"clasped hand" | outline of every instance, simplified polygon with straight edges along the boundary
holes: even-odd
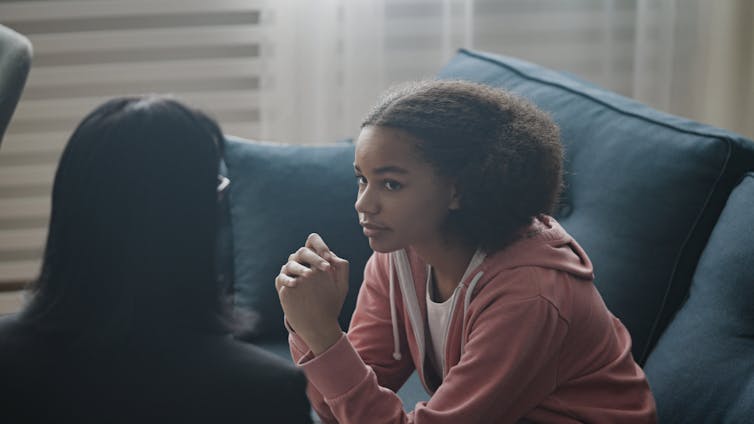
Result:
[[[332,252],[318,234],[314,233],[309,235],[304,246],[289,256],[287,263],[283,265],[279,274],[275,280],[276,289],[288,324],[307,344],[315,355],[322,353],[334,344],[340,338],[342,331],[337,320],[348,290],[348,261],[339,257]]]

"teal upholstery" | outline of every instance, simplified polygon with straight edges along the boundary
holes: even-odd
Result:
[[[353,144],[345,142],[326,146],[297,146],[243,141],[229,137],[226,144],[226,162],[231,185],[229,196],[234,253],[234,301],[241,328],[237,334],[243,339],[258,341],[267,339],[286,340],[282,314],[274,286],[274,279],[290,254],[303,245],[309,233],[316,232],[321,234],[332,250],[350,261],[351,282],[354,287],[350,290],[341,319],[342,327],[347,327],[361,280],[364,266],[371,252],[366,239],[362,234],[353,205],[357,188],[353,167]]]
[[[32,46],[27,38],[7,27],[0,25],[0,145],[24,87],[30,67],[32,52]]]
[[[725,422],[736,423],[751,422],[754,412],[754,267],[754,172],[746,175],[731,195],[714,229],[697,267],[687,301],[667,329],[647,361],[646,370],[653,388],[658,395],[658,412],[662,422],[694,423],[701,422]]]

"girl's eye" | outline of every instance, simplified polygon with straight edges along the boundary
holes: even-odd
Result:
[[[389,191],[394,191],[399,190],[402,186],[399,182],[390,180],[388,180],[384,182],[384,184],[385,188]]]
[[[360,175],[356,175],[356,177],[358,185],[363,186],[361,185],[366,185],[366,179],[365,177]]]

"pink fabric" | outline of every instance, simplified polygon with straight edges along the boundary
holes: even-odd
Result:
[[[324,421],[330,423],[511,423],[523,418],[539,422],[562,423],[590,422],[607,423],[656,423],[655,404],[643,371],[632,359],[630,336],[621,322],[608,311],[592,282],[592,265],[582,248],[549,216],[533,223],[526,236],[506,249],[488,256],[463,282],[451,322],[446,349],[447,374],[428,402],[419,403],[412,412],[405,414],[401,401],[395,394],[416,367],[423,382],[428,385],[402,293],[396,295],[402,359],[393,359],[393,338],[389,300],[389,273],[388,254],[375,253],[368,261],[349,332],[328,350],[316,358],[295,332],[290,334],[291,353],[308,377],[310,384],[308,392],[312,404]],[[422,316],[426,320],[426,265],[413,252],[407,251]],[[478,272],[484,273],[475,288],[465,314],[463,303],[469,283]]]

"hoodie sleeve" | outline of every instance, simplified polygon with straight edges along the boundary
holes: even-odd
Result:
[[[312,407],[320,417],[323,423],[332,423],[337,424],[337,421],[333,415],[329,407],[320,393],[313,384],[307,384],[306,393]],[[285,324],[289,332],[289,345],[292,358],[294,363],[298,364],[311,360],[314,356],[310,349],[303,339],[293,331],[286,321]]]
[[[352,385],[369,376],[374,379],[374,388],[392,394],[393,402],[402,414],[403,408],[401,400],[394,394],[406,381],[414,369],[405,332],[400,330],[399,346],[403,356],[397,361],[393,356],[394,348],[393,329],[390,311],[388,263],[388,255],[374,253],[366,264],[363,281],[358,295],[357,302],[347,335],[343,336],[336,344],[318,357],[314,356],[304,341],[293,332],[289,332],[289,345],[294,362],[303,368],[310,382],[307,392],[311,403],[324,422],[348,422],[339,417],[337,421],[330,408],[328,395],[332,393],[331,386]],[[402,315],[398,314],[398,328],[403,329]],[[397,309],[402,311],[402,302],[398,299]]]
[[[502,296],[489,293],[476,301],[474,307],[468,311],[467,343],[459,363],[452,367],[441,385],[428,402],[419,403],[413,412],[406,414],[394,392],[380,386],[380,378],[373,367],[366,365],[355,348],[356,344],[343,337],[327,352],[302,364],[310,381],[323,396],[339,423],[411,423],[422,424],[515,422],[537,405],[556,387],[557,365],[557,353],[567,331],[567,326],[554,306],[542,297],[537,296],[509,301]],[[382,354],[390,357],[389,349],[383,347]]]

